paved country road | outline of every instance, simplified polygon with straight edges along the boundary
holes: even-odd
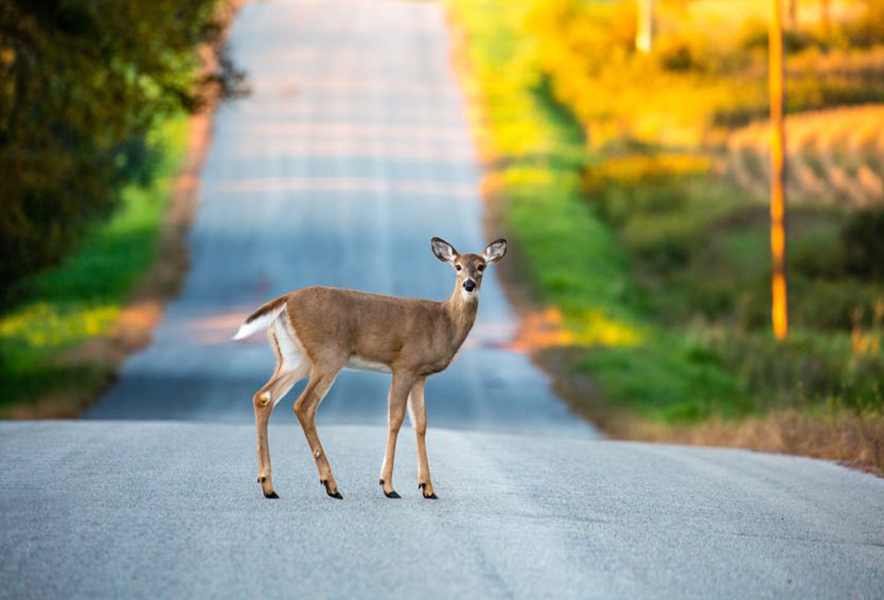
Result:
[[[439,501],[423,500],[416,489],[415,442],[407,427],[400,436],[395,483],[402,500],[384,499],[376,482],[384,449],[387,375],[344,372],[319,411],[319,430],[345,500],[327,498],[287,401],[279,406],[269,426],[275,486],[282,499],[268,502],[254,483],[257,467],[251,395],[271,373],[273,357],[262,336],[245,345],[228,342],[243,317],[264,300],[306,285],[333,285],[419,297],[442,298],[449,294],[453,274],[430,254],[428,239],[439,234],[465,252],[483,247],[477,165],[464,118],[464,99],[449,69],[449,47],[442,8],[430,2],[316,0],[254,2],[243,7],[232,32],[232,56],[249,74],[253,95],[221,106],[202,181],[203,205],[190,237],[192,267],[183,295],[169,307],[151,348],[127,362],[118,385],[79,422],[0,423],[0,597],[507,597],[884,597],[884,481],[820,461],[747,452],[607,441],[571,414],[524,355],[510,351],[516,323],[493,273],[483,286],[478,324],[455,365],[428,382],[429,453]]]
[[[579,439],[566,440],[451,430],[431,430],[429,442],[439,501],[423,500],[417,488],[414,436],[403,434],[397,458],[398,501],[384,498],[375,481],[386,432],[382,427],[328,426],[321,430],[345,500],[331,500],[320,487],[304,438],[297,426],[277,426],[270,433],[279,501],[264,500],[255,484],[254,431],[250,425],[99,421],[76,423],[0,424],[0,509],[2,597],[127,597],[384,597],[829,598],[880,598],[884,587],[884,481],[825,462],[757,453]]]

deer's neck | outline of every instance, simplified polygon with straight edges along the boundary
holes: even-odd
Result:
[[[479,299],[478,293],[474,293],[468,296],[461,291],[460,286],[456,287],[450,298],[443,303],[446,311],[454,327],[454,336],[455,352],[458,350],[466,338],[474,324],[477,315]]]

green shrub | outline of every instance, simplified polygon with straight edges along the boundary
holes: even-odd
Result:
[[[750,393],[758,398],[766,408],[800,407],[806,408],[830,403],[859,412],[884,412],[884,391],[881,384],[884,380],[884,362],[881,357],[866,353],[856,354],[852,350],[850,337],[812,334],[796,332],[785,342],[778,342],[771,335],[764,333],[747,334],[719,331],[705,338],[727,366],[739,375]]]
[[[843,229],[840,240],[845,269],[850,273],[858,277],[870,277],[878,279],[884,279],[884,209],[878,208],[860,211],[850,217]]]

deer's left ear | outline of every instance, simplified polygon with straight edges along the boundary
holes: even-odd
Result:
[[[487,263],[492,264],[497,262],[505,256],[507,249],[507,244],[506,240],[501,238],[490,243],[484,250],[483,255]]]

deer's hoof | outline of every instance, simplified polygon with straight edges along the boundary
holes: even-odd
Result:
[[[382,488],[384,494],[387,498],[398,499],[402,497],[394,490],[388,492]],[[384,480],[379,478],[379,485],[383,488],[384,484]]]
[[[326,491],[327,495],[333,498],[341,500],[344,499],[339,490],[335,489],[333,493],[331,489],[327,480],[321,480],[320,483],[325,486]]]
[[[421,491],[424,498],[429,499],[435,500],[439,498],[434,492],[427,492],[426,485],[428,485],[424,483],[417,485]]]
[[[276,493],[276,492],[271,490],[270,492],[264,491],[263,493],[266,499],[278,499],[279,497]]]

